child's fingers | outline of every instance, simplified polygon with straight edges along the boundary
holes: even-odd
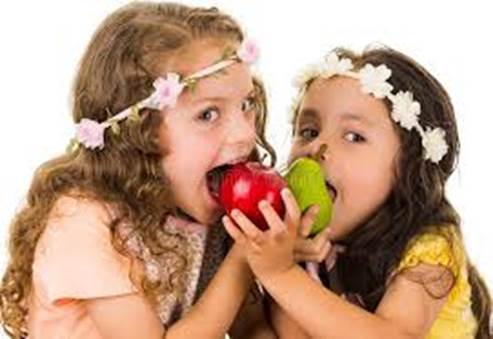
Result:
[[[286,226],[277,213],[273,208],[267,201],[264,200],[259,203],[259,208],[267,223],[270,229],[274,234],[278,234],[285,231],[286,230]]]
[[[295,249],[301,253],[310,254],[314,254],[318,253],[322,251],[326,243],[329,242],[329,238],[331,234],[331,230],[325,230],[313,238],[302,238],[298,237],[296,241]]]
[[[231,216],[238,226],[249,239],[255,242],[260,243],[263,239],[264,235],[263,234],[256,225],[251,222],[240,210],[235,209],[231,212]]]
[[[319,254],[324,251],[324,250],[328,243],[330,246],[331,242],[329,240],[330,233],[330,229],[326,229],[313,238],[314,248],[317,254]]]
[[[304,262],[308,261],[317,262],[319,263],[325,260],[329,254],[332,248],[332,244],[328,241],[327,243],[323,245],[321,249],[318,251],[313,251],[309,250],[304,252],[297,250],[294,251],[294,257],[296,262]]]
[[[327,227],[323,230],[323,231],[316,235],[314,238],[315,241],[319,241],[323,243],[324,243],[329,240],[332,234],[332,232],[331,228]]]
[[[320,207],[317,205],[313,205],[309,207],[309,208],[303,215],[301,219],[300,228],[300,235],[303,237],[308,237],[309,234],[312,226],[315,221],[320,210]]]
[[[286,208],[285,223],[290,230],[297,229],[299,225],[301,214],[298,204],[292,192],[288,188],[284,188],[281,193],[282,198]]]
[[[312,239],[307,239],[303,240],[297,240],[295,244],[295,251],[300,254],[306,256],[316,256],[323,252],[325,247],[327,243],[331,243],[329,241],[325,242],[318,241],[316,242]]]
[[[308,259],[315,261],[319,261],[326,257],[331,247],[331,243],[329,239],[331,232],[327,230],[325,230],[312,239],[306,238],[297,238],[295,245],[295,253],[298,258],[303,258],[302,260],[304,261]]]
[[[332,245],[330,241],[327,241],[322,251],[318,255],[317,262],[321,262],[325,260],[329,254],[332,249]]]
[[[228,216],[224,216],[222,219],[222,222],[227,232],[235,241],[236,242],[240,244],[244,243],[245,239],[245,237],[238,227],[234,224]]]

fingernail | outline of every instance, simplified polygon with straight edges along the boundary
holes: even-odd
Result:
[[[259,208],[263,209],[267,207],[268,203],[267,201],[263,200],[259,202]]]
[[[232,210],[231,215],[234,217],[238,217],[239,215],[239,211],[237,209],[233,209],[235,210]]]
[[[281,195],[284,197],[288,197],[290,194],[290,190],[288,188],[284,188],[281,192]]]

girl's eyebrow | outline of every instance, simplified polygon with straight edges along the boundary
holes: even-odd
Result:
[[[215,95],[206,96],[208,95],[205,96],[197,97],[193,101],[194,104],[199,103],[206,101],[211,102],[219,102],[227,100],[228,98],[227,96]],[[250,90],[242,97],[249,97],[255,94],[255,88],[252,86]]]
[[[341,115],[340,117],[342,121],[356,121],[368,126],[373,126],[374,122],[363,115],[348,111],[344,111]]]
[[[342,121],[343,120],[353,120],[360,121],[367,120],[360,115],[350,112],[345,112],[341,114]]]
[[[300,113],[299,114],[298,121],[302,122],[309,121],[319,122],[320,121],[320,117],[319,113],[316,109],[307,107],[307,108],[302,109]]]
[[[361,124],[368,127],[371,127],[375,125],[374,121],[369,119],[366,116],[349,111],[343,111],[338,118],[343,122],[347,121],[349,122],[353,121]],[[317,123],[321,123],[321,114],[317,109],[309,107],[305,107],[307,108],[302,109],[298,117],[297,122],[298,124],[310,122]]]

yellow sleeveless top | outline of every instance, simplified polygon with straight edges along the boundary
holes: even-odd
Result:
[[[398,271],[414,267],[420,264],[438,265],[450,269],[455,278],[455,284],[448,295],[446,303],[439,314],[426,338],[429,339],[465,339],[474,338],[476,332],[477,324],[476,320],[472,312],[471,301],[471,287],[468,282],[467,259],[464,247],[460,238],[453,227],[432,230],[418,236],[411,240],[398,267]]]

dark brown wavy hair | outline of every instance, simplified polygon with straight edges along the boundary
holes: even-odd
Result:
[[[161,160],[166,155],[158,143],[158,132],[161,122],[161,115],[150,109],[144,109],[141,113],[141,121],[137,123],[127,120],[122,123],[119,135],[107,132],[104,150],[93,151],[82,148],[74,152],[62,155],[43,164],[36,170],[28,193],[26,203],[13,219],[10,229],[8,265],[0,286],[0,319],[6,333],[13,338],[27,337],[26,318],[28,310],[28,300],[32,287],[32,266],[36,244],[43,232],[51,209],[60,196],[77,194],[110,205],[114,208],[116,214],[109,225],[115,249],[128,256],[116,227],[124,222],[132,225],[132,232],[140,237],[153,253],[169,251],[184,264],[174,268],[175,277],[172,281],[153,284],[145,278],[140,283],[143,290],[153,303],[158,293],[174,293],[180,295],[181,278],[187,269],[188,250],[183,239],[177,239],[183,246],[171,248],[157,240],[160,226],[168,215],[178,213],[178,208],[174,204],[165,173],[162,169]],[[135,2],[116,11],[105,20],[94,35],[81,61],[73,90],[73,121],[78,122],[83,118],[101,121],[148,96],[152,91],[152,83],[158,76],[158,64],[166,61],[167,56],[186,46],[194,40],[207,38],[218,39],[229,44],[237,44],[243,40],[242,30],[234,19],[214,8],[200,8],[168,3]],[[270,156],[271,165],[275,164],[276,157],[274,151],[265,138],[266,110],[266,98],[263,86],[259,80],[254,79],[257,100],[256,139],[257,146],[251,155],[251,159],[258,160],[261,153]],[[171,234],[164,234],[170,237],[177,237]]]
[[[345,293],[354,293],[361,297],[365,310],[375,311],[411,239],[428,231],[438,232],[443,235],[451,234],[445,230],[452,224],[461,238],[460,217],[445,195],[445,183],[456,168],[459,152],[459,139],[454,111],[450,98],[441,84],[427,71],[415,61],[399,52],[385,47],[365,50],[361,55],[345,49],[334,50],[339,56],[351,59],[357,70],[367,64],[379,65],[384,64],[393,71],[389,81],[395,90],[410,91],[421,105],[420,123],[424,126],[441,127],[446,131],[446,139],[449,149],[445,157],[437,164],[424,159],[420,136],[416,131],[408,131],[395,125],[400,141],[400,156],[394,173],[397,179],[389,196],[381,207],[361,225],[344,239],[348,250],[337,261],[336,269]],[[474,266],[468,261],[468,277],[472,290],[472,309],[479,325],[476,338],[490,338],[489,323],[491,312],[491,299],[485,284]],[[447,295],[452,287],[454,280],[450,281],[450,271],[444,269],[443,273],[426,278],[417,274],[407,274],[408,277],[423,284],[430,295],[437,298]],[[323,281],[329,282],[328,272],[324,272]],[[387,109],[391,112],[391,103],[385,98]],[[293,126],[297,116],[299,106],[295,111]],[[453,241],[449,237],[448,241],[451,246]]]

